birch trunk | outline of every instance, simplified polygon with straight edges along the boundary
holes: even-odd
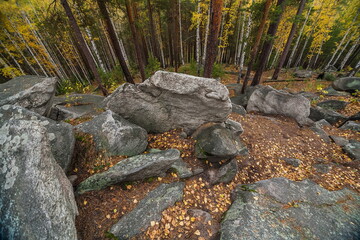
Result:
[[[344,67],[346,63],[347,62],[351,55],[354,51],[357,46],[358,46],[360,38],[357,38],[355,42],[348,52],[343,60],[340,65],[339,70],[341,71]]]
[[[185,63],[184,60],[183,43],[182,30],[182,26],[181,9],[181,0],[178,0],[178,12],[179,30],[180,46],[180,56],[182,65],[186,64]]]
[[[199,18],[197,23],[196,34],[196,54],[197,70],[197,74],[200,75],[201,67],[201,61],[200,63],[201,55],[201,44],[200,29],[201,19]],[[198,1],[198,6],[197,13],[199,14],[201,13],[201,9],[200,6],[201,0]]]
[[[23,75],[25,75],[25,73],[22,68],[18,61],[17,61],[11,53],[3,43],[0,39],[0,45],[4,48],[6,52],[11,58],[18,68],[22,74]]]
[[[336,65],[340,57],[343,53],[344,51],[347,47],[351,41],[352,37],[353,37],[354,33],[353,33],[345,45],[340,52],[336,58],[333,63],[333,65]]]
[[[241,52],[240,56],[239,71],[238,77],[237,79],[237,83],[240,83],[241,76],[244,65],[245,55],[245,53],[247,46],[248,41],[243,39],[243,43]],[[249,35],[251,30],[251,26],[252,22],[251,13],[248,13],[248,23],[245,34],[245,39],[249,39]],[[244,18],[245,20],[245,16],[244,14]]]

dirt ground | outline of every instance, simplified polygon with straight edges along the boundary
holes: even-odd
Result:
[[[205,172],[185,180],[180,179],[175,172],[168,172],[166,177],[151,178],[141,182],[131,182],[113,186],[103,190],[86,193],[76,198],[79,209],[79,216],[75,219],[80,239],[84,240],[97,239],[109,239],[113,238],[107,231],[125,214],[132,210],[145,195],[162,183],[181,181],[186,183],[183,200],[164,211],[160,222],[152,222],[150,227],[140,236],[133,239],[216,239],[216,230],[223,215],[231,205],[230,194],[237,184],[251,183],[261,180],[277,177],[285,177],[295,181],[306,179],[311,179],[327,189],[336,190],[347,187],[360,192],[360,179],[359,166],[352,163],[351,159],[343,153],[342,149],[334,143],[326,143],[310,129],[306,127],[301,128],[294,120],[280,116],[268,116],[252,113],[243,116],[233,113],[229,117],[241,123],[245,131],[240,137],[249,150],[249,156],[240,156],[236,158],[239,165],[239,170],[234,180],[227,184],[210,185],[207,178],[206,171],[214,167],[209,164],[194,157],[194,141],[189,137],[184,139],[180,136],[181,130],[174,130],[161,134],[149,134],[149,148],[169,149],[174,148],[181,150],[183,159],[194,169],[202,167]],[[76,158],[77,162],[71,173],[78,176],[77,184],[94,173],[104,171],[126,157],[122,157],[106,158],[103,153],[96,153],[91,135],[77,134]],[[304,90],[317,93],[321,96],[321,100],[330,99],[339,99],[351,102],[342,113],[349,116],[360,111],[359,97],[328,97],[322,94],[322,89],[328,86],[330,82],[312,80],[297,82],[274,82],[264,83],[279,89],[286,88],[296,92]],[[326,127],[325,130],[330,134],[360,141],[360,133],[349,130],[340,130],[334,127]],[[191,209],[201,209],[211,214],[211,218],[206,221],[200,217],[194,216]],[[282,158],[298,158],[302,163],[298,168],[286,163]],[[236,83],[236,75],[227,74],[223,79],[223,84]],[[264,79],[272,73],[266,73]],[[290,77],[284,74],[283,78]]]

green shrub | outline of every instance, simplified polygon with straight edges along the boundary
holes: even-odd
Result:
[[[145,74],[147,79],[148,78],[152,75],[157,71],[160,69],[160,63],[154,56],[150,56],[148,59],[148,64],[145,69]]]
[[[331,81],[335,81],[336,79],[336,78],[333,74],[329,73],[325,73],[324,76],[324,80]]]
[[[109,90],[109,91],[113,91],[116,88],[121,84],[125,82],[122,70],[120,66],[121,65],[117,65],[110,71],[106,72],[100,69],[99,70],[100,77],[105,88]]]
[[[195,60],[193,60],[188,64],[187,64],[180,66],[179,70],[178,71],[178,72],[187,74],[191,75],[198,76],[197,71],[197,64]]]
[[[220,64],[216,64],[218,63],[214,64],[212,72],[212,78],[216,78],[224,76],[225,72],[223,66]]]

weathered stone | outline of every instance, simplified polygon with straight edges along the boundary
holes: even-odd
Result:
[[[18,105],[35,112],[41,115],[47,115],[50,109],[53,96],[54,97],[57,80],[57,78],[51,78],[35,76],[21,76],[13,79],[0,85],[0,106],[5,105]]]
[[[0,127],[5,124],[11,119],[24,120],[32,120],[37,121],[46,128],[48,137],[53,155],[58,164],[63,168],[66,173],[71,163],[75,142],[73,127],[69,124],[61,122],[57,122],[30,111],[22,107],[18,106],[9,105],[5,105],[0,108]]]
[[[60,240],[77,239],[77,234],[75,226],[75,215],[77,215],[77,209],[71,184],[68,180],[64,172],[56,162],[51,151],[49,141],[49,136],[45,127],[38,120],[27,120],[11,119],[1,125],[0,132],[0,239],[28,239],[39,240],[51,239]]]
[[[351,92],[350,93],[357,91],[356,90],[360,91],[360,78],[358,77],[345,77],[337,80],[332,83],[332,87],[336,90],[341,91]]]
[[[330,86],[324,89],[323,90],[323,94],[329,96],[348,96],[351,94],[347,92],[338,91],[333,88],[333,87]]]
[[[136,85],[126,84],[122,85],[112,94],[104,100],[107,108],[151,132],[164,132],[176,128],[181,128],[189,135],[198,128],[202,124],[208,122],[224,122],[231,111],[231,102],[228,95],[228,91],[226,87],[214,79],[201,78],[183,74],[158,71],[151,77],[144,82]]]
[[[232,112],[235,113],[239,114],[243,116],[245,116],[246,115],[246,111],[244,107],[240,105],[232,103]]]
[[[304,91],[297,93],[297,94],[305,97],[310,100],[310,101],[319,99],[319,96],[317,94],[309,92],[305,92]]]
[[[237,159],[232,159],[230,162],[220,167],[219,169],[215,170],[214,171],[212,175],[210,172],[210,180],[211,184],[228,183],[232,181],[235,177],[237,173],[238,169]]]
[[[291,165],[295,167],[299,167],[302,163],[302,161],[298,159],[294,158],[283,158],[283,159],[286,163]]]
[[[306,98],[302,96],[298,95],[294,95],[283,91],[276,90],[269,86],[264,86],[254,91],[249,100],[247,107],[248,112],[252,111],[265,113],[266,114],[277,114],[286,116],[294,118],[300,125],[306,124],[310,113],[310,101]]]
[[[243,129],[241,124],[240,123],[230,119],[227,119],[224,123],[226,128],[232,131],[235,135],[236,136],[240,136],[244,131],[244,129]]]
[[[131,123],[120,116],[109,110],[96,117],[92,120],[76,126],[77,129],[86,133],[93,134],[97,149],[106,151],[104,152],[111,156],[118,155],[133,156],[142,153],[146,148],[148,143],[147,140],[147,134],[146,130],[141,127]]]
[[[87,94],[74,94],[72,95],[62,96],[58,96],[54,97],[53,104],[50,111],[49,118],[54,120],[59,121],[78,118],[87,115],[93,116],[99,114],[99,109],[103,108],[102,103],[104,99],[103,96]]]
[[[343,149],[349,156],[351,158],[354,160],[360,160],[360,142],[354,140],[350,140],[349,143],[344,146]]]
[[[281,239],[320,239],[335,240],[360,239],[360,210],[359,206],[360,202],[360,198],[358,194],[348,189],[336,191],[329,191],[310,181],[306,180],[299,182],[294,182],[284,178],[274,178],[247,185],[239,185],[236,189],[233,195],[234,200],[230,208],[227,212],[221,226],[221,239],[245,239],[249,240],[262,239],[276,240]]]
[[[310,115],[309,118],[314,121],[318,121],[322,119],[324,119],[330,123],[332,125],[338,122],[342,122],[348,119],[347,118],[347,117],[341,114],[331,110],[324,109],[320,107],[311,107],[310,111]]]
[[[239,94],[234,97],[231,97],[230,99],[232,103],[242,106],[245,108],[247,105],[251,95],[257,89],[262,87],[259,85],[255,86],[250,86],[246,87],[245,92],[244,94]]]
[[[186,183],[180,182],[165,184],[161,184],[159,187],[147,194],[147,196],[139,202],[135,209],[123,216],[116,224],[112,226],[110,232],[120,239],[130,239],[135,236],[146,230],[146,228],[150,226],[152,222],[156,222],[161,220],[161,216],[162,211],[171,206],[175,204],[175,202],[182,200],[183,196],[183,190]]]
[[[174,163],[180,159],[180,152],[175,149],[170,149],[164,151],[140,155],[128,158],[121,161],[106,171],[101,173],[95,174],[91,176],[79,184],[77,188],[77,193],[81,194],[89,191],[96,190],[100,190],[117,183],[128,181],[133,181],[142,180],[151,177],[159,176],[166,172]]]
[[[220,124],[213,124],[208,127],[206,126],[199,129],[193,137],[197,141],[195,145],[195,152],[197,157],[202,159],[206,159],[213,162],[217,162],[226,159],[230,159],[240,154],[246,154],[248,153],[247,149],[244,144],[240,141],[239,137],[231,130],[225,127]]]
[[[312,71],[304,70],[298,70],[294,72],[294,76],[300,78],[311,78],[312,76]]]
[[[357,113],[349,117],[349,120],[355,121],[360,120],[360,112]]]
[[[317,104],[317,106],[321,107],[325,109],[333,110],[335,111],[344,109],[348,104],[347,102],[338,100],[325,100],[327,101],[323,101]]]
[[[188,165],[189,164],[185,163],[181,158],[171,165],[171,168],[175,170],[180,178],[186,178],[190,177],[194,175],[191,169]]]
[[[202,237],[205,239],[210,240],[214,240],[218,239],[218,233],[220,228],[220,224],[214,219],[212,218],[211,214],[207,212],[200,209],[190,209],[186,211],[188,215],[195,218],[196,220],[194,221],[192,226],[197,230],[200,234],[194,232],[190,235],[189,235],[187,239],[198,239]]]
[[[356,122],[352,121],[347,121],[345,124],[340,127],[340,129],[346,129],[355,131],[360,132],[360,124]]]
[[[319,127],[322,128],[325,126],[331,126],[331,125],[327,120],[323,119],[320,120],[315,122],[314,124]]]
[[[318,173],[326,174],[327,173],[331,170],[332,166],[332,164],[328,164],[321,163],[317,164],[314,164],[313,166]]]
[[[330,137],[334,142],[336,144],[339,146],[343,147],[344,146],[350,142],[346,139],[342,137],[336,136],[330,136]]]
[[[323,130],[321,126],[319,126],[316,124],[312,125],[314,126],[310,126],[310,129],[316,133],[320,138],[324,140],[324,142],[329,143],[330,143],[330,139],[327,133]]]

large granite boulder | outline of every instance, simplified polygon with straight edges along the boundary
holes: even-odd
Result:
[[[171,168],[174,163],[180,159],[180,152],[175,149],[170,149],[168,150],[135,156],[125,159],[119,162],[115,165],[106,171],[101,173],[95,174],[91,176],[79,184],[77,188],[77,193],[81,194],[89,191],[96,190],[100,190],[117,183],[128,181],[134,181],[141,180],[152,177],[159,176],[163,175],[167,170]]]
[[[48,115],[51,105],[52,99],[55,93],[57,78],[51,78],[35,76],[21,76],[13,79],[0,85],[0,106],[7,104],[18,105],[28,109],[37,113],[41,115]]]
[[[228,92],[227,88],[216,80],[192,76],[183,74],[158,71],[151,77],[142,83],[137,85],[127,84],[122,85],[113,93],[104,100],[106,107],[116,113],[151,132],[164,132],[176,128],[182,128],[188,134],[190,134],[205,122],[224,122],[232,109],[231,102],[228,96]]]
[[[62,122],[57,122],[30,111],[24,108],[19,106],[9,105],[5,105],[0,108],[0,127],[7,123],[11,120],[31,120],[36,121],[40,124],[45,127],[53,156],[57,163],[63,168],[65,172],[69,169],[72,159],[75,142],[75,139],[72,125]]]
[[[206,124],[198,129],[192,136],[196,141],[195,148],[195,153],[198,158],[202,159],[206,159],[212,162],[218,162],[223,160],[230,159],[236,156],[241,154],[243,155],[248,153],[246,146],[242,143],[239,136],[243,131],[234,129],[233,125],[225,124]]]
[[[27,120],[11,119],[0,127],[0,239],[25,239],[38,240],[53,239],[60,240],[77,239],[77,232],[75,226],[75,217],[77,214],[77,208],[74,197],[72,186],[68,180],[64,172],[56,162],[53,156],[50,145],[49,136],[46,128],[38,120]]]
[[[311,78],[312,76],[312,71],[304,70],[298,70],[294,72],[294,76],[300,78]]]
[[[360,91],[360,78],[358,77],[345,77],[337,80],[332,83],[332,87],[336,90],[341,91],[352,92],[350,93],[357,91],[357,90]]]
[[[120,116],[116,114],[109,110],[96,117],[90,121],[77,125],[76,128],[81,131],[87,133],[92,134],[94,137],[95,143],[98,150],[103,150],[106,154],[110,156],[119,155],[132,156],[137,155],[143,152],[146,148],[148,143],[147,140],[147,134],[146,130],[141,127],[131,123]]]
[[[176,182],[174,183],[166,184],[162,184],[154,190],[147,194],[145,198],[141,200],[134,210],[123,216],[116,224],[112,226],[110,232],[119,239],[131,239],[142,232],[147,230],[145,229],[150,226],[152,222],[156,222],[161,220],[162,215],[162,211],[171,206],[175,204],[175,202],[182,200],[183,196],[183,190],[186,184],[182,182]]]
[[[273,88],[269,86],[264,86],[254,91],[249,100],[247,107],[248,112],[252,111],[265,113],[266,114],[277,114],[286,116],[294,118],[300,125],[308,124],[308,118],[310,114],[310,101],[306,98],[300,95],[294,95],[284,91],[280,91]]]
[[[271,240],[288,239],[318,239],[337,240],[360,239],[360,198],[358,194],[348,189],[336,191],[329,191],[310,181],[306,180],[299,182],[294,182],[284,178],[274,178],[247,185],[239,185],[233,195],[234,200],[230,208],[226,213],[221,226],[221,239],[245,239],[249,240],[254,239],[267,239]]]
[[[49,118],[54,120],[59,121],[78,118],[87,115],[93,116],[99,114],[99,109],[103,108],[102,102],[105,97],[99,95],[87,94],[71,94],[73,95],[60,96],[56,96],[53,100],[53,104],[50,110]]]
[[[318,121],[322,119],[324,119],[330,123],[330,124],[334,124],[340,122],[346,121],[347,119],[347,117],[343,115],[332,110],[325,109],[317,106],[318,107],[311,107],[310,112],[309,118],[314,121]]]

